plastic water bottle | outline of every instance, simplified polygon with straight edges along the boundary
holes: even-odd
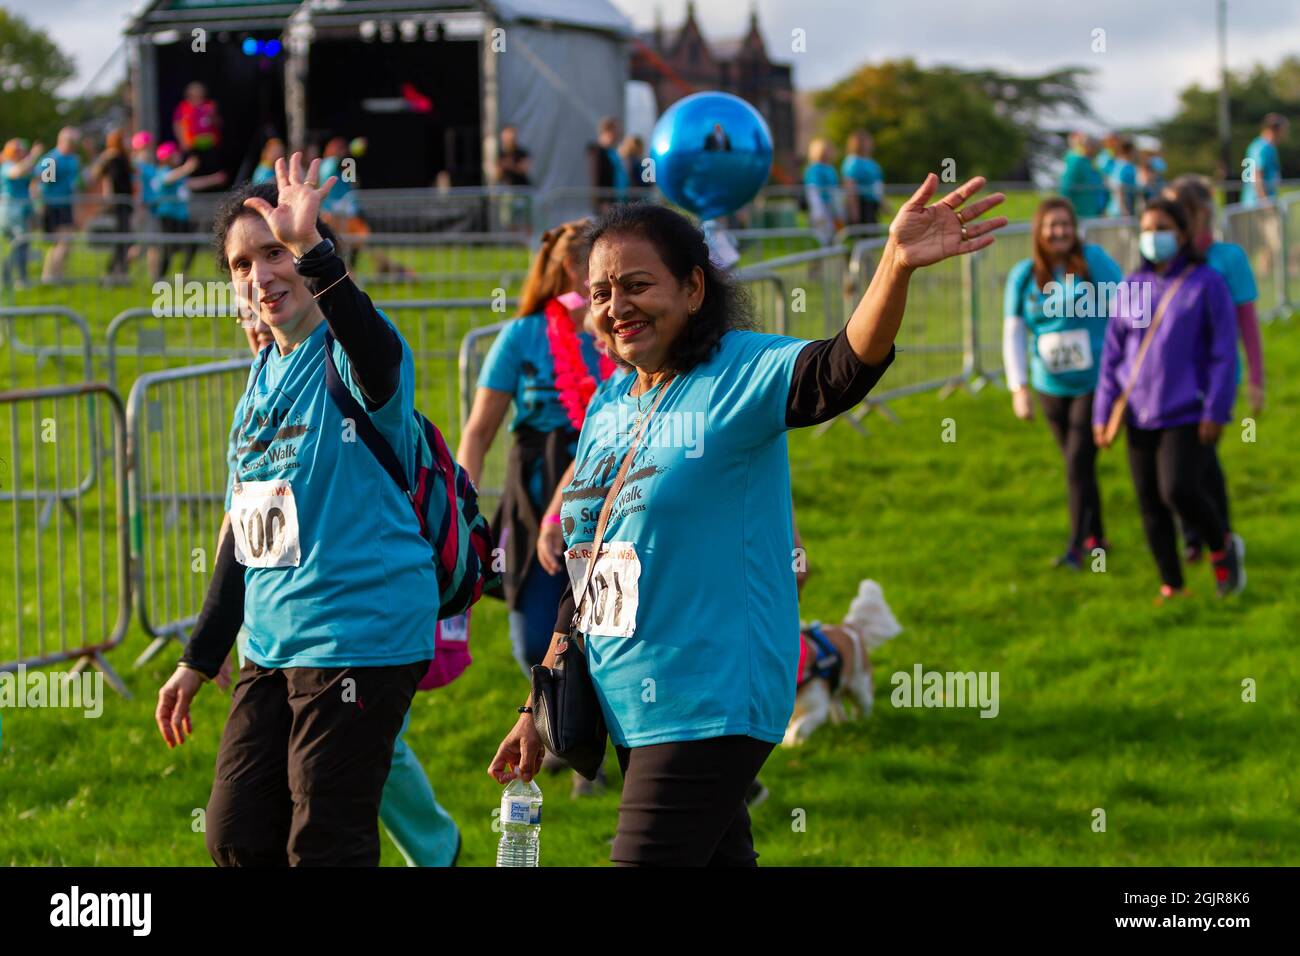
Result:
[[[500,810],[501,838],[498,847],[496,866],[501,867],[538,867],[540,827],[541,823],[542,792],[534,781],[524,782],[518,777],[508,783],[503,793]]]

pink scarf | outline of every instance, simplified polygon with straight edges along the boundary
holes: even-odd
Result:
[[[574,429],[581,430],[588,404],[596,388],[597,382],[590,373],[584,360],[579,337],[568,309],[556,298],[552,298],[543,309],[547,324],[547,336],[555,372],[555,384],[562,404]],[[615,363],[602,353],[599,357],[599,374],[602,381],[608,377],[616,367]]]

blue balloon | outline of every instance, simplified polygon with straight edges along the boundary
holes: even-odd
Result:
[[[650,150],[658,186],[667,198],[705,220],[725,216],[750,202],[768,180],[773,157],[772,138],[765,120],[749,103],[733,95],[719,92],[701,92],[686,97],[673,104],[660,118],[654,128]]]

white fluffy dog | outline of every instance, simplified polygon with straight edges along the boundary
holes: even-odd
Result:
[[[902,629],[885,600],[881,588],[874,580],[862,581],[844,619],[838,627],[814,624],[801,629],[802,646],[795,707],[783,741],[784,746],[794,746],[805,740],[828,719],[837,724],[848,719],[843,702],[844,691],[852,692],[862,717],[870,716],[874,699],[873,675],[869,652],[899,634]],[[818,627],[829,647],[816,641],[812,627]]]

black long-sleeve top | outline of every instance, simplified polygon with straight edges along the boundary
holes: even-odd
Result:
[[[862,401],[883,375],[895,358],[893,346],[883,362],[871,366],[862,362],[849,344],[846,329],[842,329],[834,338],[809,342],[800,352],[793,367],[786,408],[786,426],[793,428],[820,424],[850,410]],[[571,584],[561,598],[554,628],[556,632],[567,633],[576,608]]]
[[[347,266],[337,254],[325,257],[307,258],[298,263],[297,270],[314,296],[336,341],[348,356],[353,378],[371,410],[381,407],[394,395],[399,385],[402,349],[399,336],[377,311],[368,295],[346,276]],[[235,642],[243,621],[245,582],[244,568],[234,559],[234,534],[226,533],[220,542],[212,579],[188,643],[180,660],[210,677],[215,676]]]

